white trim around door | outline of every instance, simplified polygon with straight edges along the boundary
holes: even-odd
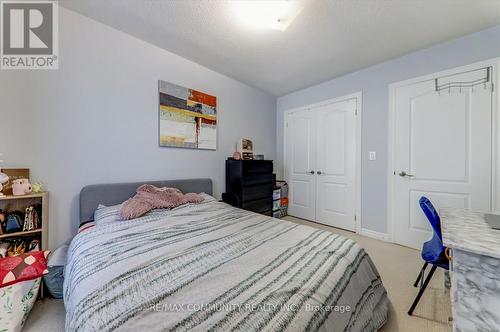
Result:
[[[356,99],[356,131],[355,138],[356,142],[355,163],[356,170],[355,171],[355,229],[356,233],[362,233],[361,194],[361,176],[362,148],[361,144],[362,140],[362,92],[355,93],[335,98],[316,103],[295,108],[284,111],[283,133],[283,168],[285,180],[288,180],[289,176],[286,162],[287,160],[287,123],[288,125],[290,115],[297,112],[320,107],[335,103]]]
[[[388,132],[388,171],[387,175],[388,179],[387,215],[388,221],[387,227],[390,242],[395,242],[395,202],[395,179],[394,175],[397,171],[395,168],[395,149],[396,109],[396,89],[426,81],[440,79],[445,77],[479,70],[483,68],[491,68],[492,100],[492,114],[491,118],[492,124],[492,143],[491,148],[492,152],[491,165],[491,208],[496,211],[500,211],[500,162],[497,161],[500,156],[500,137],[499,132],[500,126],[498,123],[500,119],[498,112],[498,108],[500,104],[500,95],[496,92],[500,82],[498,71],[500,67],[500,57],[471,64],[410,79],[390,84],[388,94],[389,101]]]

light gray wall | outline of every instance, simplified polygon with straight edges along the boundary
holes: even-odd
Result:
[[[225,187],[225,159],[233,153],[237,138],[253,137],[255,150],[270,159],[275,158],[275,98],[267,94],[161,49],[66,9],[60,7],[60,69],[53,71],[0,71],[0,121],[2,125],[0,132],[0,152],[4,152],[5,166],[25,166],[31,169],[33,179],[43,181],[50,192],[50,240],[51,247],[63,242],[75,233],[78,217],[78,193],[84,185],[98,183],[202,177],[209,177],[214,180],[216,197]],[[218,151],[204,151],[158,147],[158,100],[157,83],[159,79],[200,90],[218,96]]]
[[[333,80],[280,97],[277,101],[277,160],[275,168],[280,177],[283,173],[283,115],[286,110],[337,97],[361,91],[363,95],[362,142],[362,227],[374,231],[385,233],[387,229],[387,202],[388,118],[388,84],[415,77],[500,56],[500,26],[492,28],[398,58],[355,72]],[[368,161],[368,151],[377,151],[377,161]]]

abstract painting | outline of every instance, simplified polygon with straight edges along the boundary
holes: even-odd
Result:
[[[217,146],[217,122],[216,97],[196,90],[186,88],[160,80],[159,83],[159,143],[161,147],[174,147],[215,150]]]

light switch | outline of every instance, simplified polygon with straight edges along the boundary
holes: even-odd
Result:
[[[370,151],[369,154],[369,160],[372,161],[376,160],[376,152],[374,151]]]

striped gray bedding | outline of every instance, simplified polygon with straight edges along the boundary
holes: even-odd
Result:
[[[388,299],[379,275],[367,253],[353,241],[342,236],[235,208],[208,197],[202,204],[184,206],[171,210],[156,210],[138,219],[102,223],[76,236],[70,246],[65,270],[64,295],[67,331],[109,331],[114,330],[133,331],[230,331],[375,331],[383,325],[387,316]]]

